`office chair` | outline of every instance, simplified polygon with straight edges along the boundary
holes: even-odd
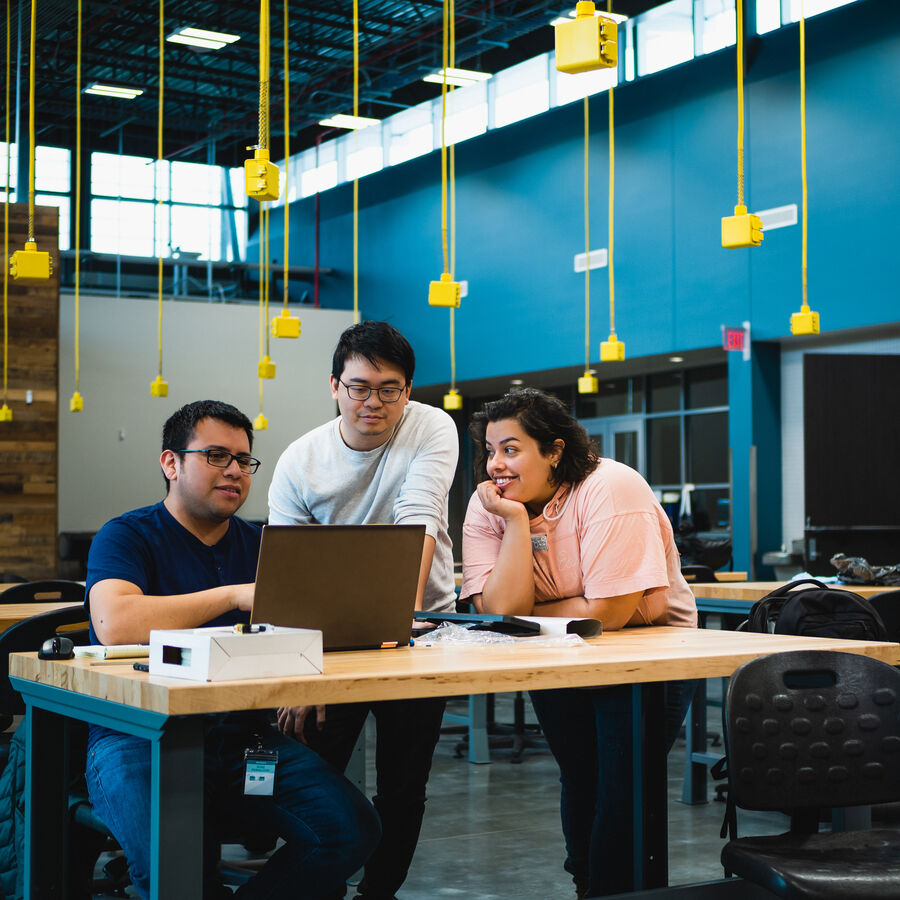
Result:
[[[741,809],[783,811],[791,816],[791,830],[784,834],[731,839],[720,855],[725,869],[787,900],[884,900],[900,896],[900,830],[883,828],[818,834],[819,809],[864,806],[900,798],[900,672],[888,664],[861,655],[828,651],[795,651],[768,655],[741,665],[730,679],[724,714],[729,774],[729,798]]]
[[[85,586],[78,582],[63,580],[53,579],[47,580],[33,581],[15,584],[0,594],[0,603],[7,604],[14,604],[38,602],[66,602],[74,604],[84,604]],[[39,649],[36,647],[30,647],[26,649]]]
[[[717,580],[714,570],[710,567],[706,565],[683,565],[681,568],[681,573],[689,583],[698,582],[707,583],[716,582]]]

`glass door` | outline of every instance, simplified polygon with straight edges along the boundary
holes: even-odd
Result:
[[[603,457],[611,458],[630,466],[646,477],[643,433],[644,425],[642,416],[627,416],[623,417],[609,417],[580,420],[595,444],[598,453]]]

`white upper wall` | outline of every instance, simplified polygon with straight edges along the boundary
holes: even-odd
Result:
[[[60,296],[59,475],[58,527],[60,531],[95,531],[111,518],[127,510],[156,502],[164,497],[165,487],[158,461],[164,420],[182,405],[197,399],[218,399],[234,404],[253,420],[259,411],[259,381],[255,374],[259,358],[258,313],[256,306],[165,300],[163,306],[163,373],[170,386],[168,398],[152,398],[149,385],[157,373],[157,302],[146,299],[87,296],[81,295],[80,345],[82,413],[70,413],[68,407],[74,388],[74,296]],[[270,339],[271,355],[277,366],[277,378],[264,383],[264,408],[270,428],[255,434],[253,453],[263,464],[254,479],[251,493],[240,514],[251,519],[266,519],[268,486],[279,455],[292,439],[337,415],[328,385],[333,349],[341,332],[352,323],[352,312],[291,307],[303,325],[299,340]],[[279,313],[279,304],[270,304],[270,317]]]

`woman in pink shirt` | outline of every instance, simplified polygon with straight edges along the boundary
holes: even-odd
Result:
[[[468,599],[479,611],[512,615],[585,616],[601,619],[605,632],[632,625],[668,624],[696,628],[697,616],[693,595],[680,573],[680,562],[669,521],[645,480],[630,467],[597,456],[589,436],[559,400],[535,389],[522,389],[486,404],[469,426],[477,450],[476,477],[487,476],[470,500],[463,531],[463,581],[461,599]],[[565,869],[573,875],[578,897],[593,897],[633,890],[631,808],[632,782],[631,741],[631,687],[532,691],[532,704],[561,772],[561,808],[567,855]],[[693,681],[667,684],[667,749],[675,739],[693,690]]]

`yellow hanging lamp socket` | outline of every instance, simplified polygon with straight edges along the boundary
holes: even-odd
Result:
[[[167,397],[168,395],[169,386],[167,382],[163,380],[162,376],[158,375],[151,384],[150,388],[152,397]]]
[[[24,249],[15,251],[10,258],[10,276],[15,279],[42,280],[48,280],[52,273],[52,259],[47,251],[38,251],[36,241],[26,241]]]
[[[8,422],[13,420],[13,413],[11,408],[5,403],[0,407],[0,422]]]
[[[452,389],[443,396],[443,408],[447,411],[457,411],[463,409],[463,399],[460,393],[456,389]]]
[[[811,310],[808,305],[803,304],[800,312],[791,314],[790,325],[790,330],[793,335],[801,335],[818,334],[820,329],[819,324],[819,314]]]
[[[595,15],[595,4],[589,0],[580,0],[576,5],[576,18],[553,26],[555,30],[556,69],[565,73],[578,73],[617,66],[617,26],[615,22],[600,15]]]
[[[610,333],[609,340],[605,342],[601,342],[600,351],[600,358],[601,362],[625,361],[625,346],[624,342],[617,340],[616,333]]]
[[[69,406],[70,412],[78,412],[83,411],[84,405],[83,398],[78,391],[75,391],[70,399]]]
[[[265,355],[258,364],[258,377],[264,379],[274,379],[276,374],[276,364],[271,359],[269,355]]]
[[[254,158],[245,160],[244,164],[245,180],[245,187],[247,195],[261,202],[278,200],[279,194],[279,171],[277,166],[270,161],[268,149],[247,147],[254,150]]]
[[[445,272],[440,275],[440,281],[430,281],[428,303],[432,306],[459,308],[461,296],[461,285],[453,280],[451,273]]]
[[[721,218],[722,247],[728,249],[760,246],[764,238],[761,218],[754,214],[748,214],[746,206],[740,205],[734,207],[734,216]]]
[[[261,411],[260,414],[255,418],[253,422],[253,426],[254,430],[259,431],[268,429],[268,421],[264,414]]]
[[[301,331],[301,323],[299,318],[290,315],[288,309],[282,309],[280,315],[275,317],[271,321],[271,335],[277,338],[299,338]]]
[[[585,371],[584,375],[578,378],[578,394],[594,394],[599,392],[599,385],[597,377],[590,371]]]

